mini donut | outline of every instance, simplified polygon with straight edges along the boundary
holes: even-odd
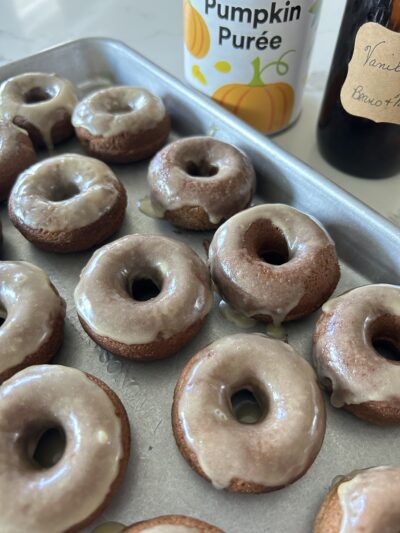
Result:
[[[128,418],[124,408],[116,394],[97,378],[76,369],[55,365],[37,365],[20,371],[0,387],[0,462],[2,466],[0,480],[0,530],[4,533],[28,531],[46,533],[79,531],[93,521],[109,503],[121,482],[127,467],[130,450],[130,431]],[[58,462],[47,467],[37,461],[35,453],[39,440],[49,430],[56,430],[65,437],[65,448]]]
[[[314,359],[317,372],[321,381],[331,393],[331,402],[334,407],[342,407],[362,419],[377,424],[400,424],[400,362],[386,359],[377,352],[372,343],[382,340],[389,341],[400,351],[400,286],[377,284],[357,288],[327,302],[322,309],[322,314],[317,323],[314,335]]]
[[[36,162],[36,154],[31,141],[26,131],[14,125],[12,122],[0,121],[0,202],[6,200],[11,190],[18,175],[24,170]]]
[[[118,230],[122,223],[127,203],[125,188],[107,165],[95,159],[75,154],[66,154],[47,159],[32,166],[20,175],[11,193],[9,200],[9,216],[12,222],[25,238],[44,250],[65,253],[86,250],[105,240]]]
[[[220,529],[205,522],[194,518],[180,515],[166,515],[133,524],[125,529],[123,529],[123,533],[194,533],[224,533]]]
[[[400,493],[400,466],[382,466],[354,472],[348,476],[344,476],[335,484],[326,497],[317,516],[314,526],[313,533],[373,533],[377,532],[392,533],[399,533],[400,509],[399,503]]]
[[[209,261],[212,278],[221,296],[231,307],[245,316],[268,322],[280,323],[301,318],[318,309],[330,296],[338,283],[340,272],[335,246],[328,234],[316,220],[292,207],[281,204],[264,204],[249,209],[232,217],[217,230],[211,243],[209,253]]]
[[[138,87],[121,86],[102,89],[91,94],[82,100],[74,110],[72,121],[78,138],[87,153],[107,162],[120,163],[128,163],[144,159],[154,154],[167,140],[170,130],[170,118],[161,99],[143,88]]]
[[[193,250],[183,243],[162,236],[134,234],[124,237],[103,247],[94,254],[82,272],[79,283],[75,291],[75,303],[79,318],[84,329],[93,340],[105,349],[117,355],[135,359],[159,359],[167,357],[175,353],[197,333],[212,306],[213,300],[209,275],[206,265]],[[150,285],[156,293],[144,298],[140,293],[140,288]]]
[[[71,82],[54,74],[36,72],[18,75],[3,82],[0,87],[0,118],[10,121],[27,131],[35,147],[45,146],[50,150],[53,146],[71,137],[74,131],[71,122],[71,116],[74,108],[78,101],[75,89]]]
[[[158,153],[150,164],[148,178],[150,189],[150,198],[154,209],[173,224],[187,229],[198,230],[214,229],[237,212],[249,206],[255,190],[256,181],[254,168],[246,155],[233,146],[210,137],[191,137],[173,142]]]
[[[55,354],[61,345],[63,338],[64,322],[66,306],[64,301],[44,271],[37,267],[26,262],[12,261],[0,261],[0,316],[4,321],[0,327],[0,383],[7,379],[20,370],[30,365],[48,362]]]
[[[246,493],[261,493],[280,489],[292,483],[304,475],[314,461],[320,450],[325,432],[325,405],[312,367],[288,345],[260,334],[237,334],[215,341],[195,355],[185,367],[176,385],[172,410],[172,425],[178,447],[183,456],[193,469],[217,488]],[[250,391],[259,402],[261,418],[251,424],[239,422],[233,413],[232,398],[238,391]]]

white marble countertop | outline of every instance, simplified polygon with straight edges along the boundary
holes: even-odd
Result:
[[[182,5],[180,0],[149,0],[145,2],[136,0],[78,0],[2,0],[0,4],[0,64],[14,60],[67,40],[90,36],[107,36],[122,40],[177,77],[183,79],[182,26]],[[380,180],[368,180],[352,177],[336,170],[323,160],[317,151],[315,130],[321,100],[345,3],[345,0],[325,0],[323,7],[306,90],[302,115],[299,120],[291,129],[274,137],[274,141],[396,223],[400,226],[400,175]]]

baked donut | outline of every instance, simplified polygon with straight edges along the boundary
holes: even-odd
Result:
[[[332,488],[326,497],[317,516],[314,526],[313,533],[373,533],[377,532],[392,533],[399,533],[400,509],[399,503],[400,493],[400,466],[382,466],[354,472],[347,476],[343,476]]]
[[[44,271],[37,267],[26,262],[15,261],[0,261],[0,316],[3,322],[0,327],[0,383],[27,366],[47,362],[55,355],[61,345],[63,338],[64,322],[66,305]]]
[[[194,518],[180,515],[167,515],[139,522],[130,526],[123,530],[123,533],[193,533],[224,533],[220,529],[207,523]]]
[[[246,316],[278,325],[284,321],[296,320],[311,313],[320,307],[330,296],[338,283],[340,271],[334,243],[324,229],[316,220],[292,207],[281,204],[264,204],[249,209],[234,216],[218,229],[210,245],[209,260],[212,278],[221,296],[232,308]]]
[[[233,146],[210,137],[192,137],[175,141],[159,152],[151,162],[148,175],[150,190],[150,199],[154,210],[175,225],[191,230],[206,230],[213,229],[239,211],[249,206],[255,190],[256,181],[254,168],[246,155]]]
[[[11,220],[24,237],[44,250],[58,252],[76,252],[88,249],[108,238],[119,229],[123,220],[127,203],[126,191],[122,184],[107,165],[95,159],[75,154],[66,154],[47,159],[32,166],[20,175],[11,193],[9,200],[9,215]]]
[[[74,110],[72,121],[81,144],[87,153],[107,162],[120,163],[127,163],[144,159],[152,155],[165,143],[170,131],[170,118],[161,99],[143,88],[124,86],[119,86],[102,89],[91,94],[82,100]]]
[[[400,351],[400,286],[380,284],[359,287],[327,302],[322,309],[322,314],[317,323],[314,335],[314,359],[317,372],[321,381],[331,393],[331,402],[334,407],[342,407],[366,421],[378,424],[400,424],[400,362],[386,359],[378,353],[373,344],[378,341],[387,341]]]
[[[305,474],[319,453],[325,433],[325,405],[312,367],[288,345],[260,334],[236,334],[221,339],[209,345],[192,358],[184,369],[175,389],[172,411],[172,425],[177,444],[184,458],[197,473],[213,483],[215,487],[237,492],[260,493],[279,489],[292,483]],[[240,392],[252,393],[259,407],[259,416],[250,422],[241,422],[234,412],[234,397]]]
[[[31,141],[26,131],[14,125],[12,122],[0,121],[0,202],[6,200],[17,177],[20,173],[36,161],[36,154]]]
[[[28,531],[46,533],[79,531],[93,521],[109,503],[121,482],[127,466],[130,450],[130,435],[129,422],[124,408],[116,394],[97,378],[76,369],[55,365],[37,365],[20,371],[0,387],[0,462],[1,466],[0,487],[0,530],[4,533]],[[50,432],[57,435],[59,442],[51,457],[50,450],[40,449],[40,445]]]
[[[50,150],[53,146],[72,136],[74,131],[71,122],[72,112],[78,101],[75,89],[71,82],[54,74],[42,73],[25,73],[10,78],[2,83],[0,87],[0,118],[13,122],[27,131],[35,147],[45,146]]]
[[[121,238],[97,251],[83,270],[75,294],[76,309],[83,328],[94,341],[108,351],[121,356],[137,359],[159,359],[167,357],[176,352],[196,334],[212,306],[213,299],[207,267],[194,251],[183,243],[162,236],[134,234]]]

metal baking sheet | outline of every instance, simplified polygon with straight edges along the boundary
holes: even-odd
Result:
[[[2,259],[30,261],[46,270],[67,302],[66,334],[63,347],[52,362],[76,367],[100,377],[119,394],[129,414],[133,438],[130,465],[122,486],[112,503],[94,525],[113,520],[126,524],[163,514],[188,514],[208,521],[231,533],[247,532],[308,533],[320,504],[335,476],[356,469],[382,464],[400,463],[399,439],[400,429],[382,429],[362,422],[343,411],[331,408],[327,398],[328,414],[326,438],[320,455],[305,477],[286,489],[264,495],[239,495],[217,490],[194,473],[182,458],[175,444],[171,428],[170,413],[174,387],[183,366],[201,347],[218,338],[239,330],[221,316],[216,305],[200,334],[183,350],[171,359],[147,364],[128,361],[114,356],[96,346],[83,331],[77,319],[72,295],[81,270],[93,252],[68,255],[59,255],[42,252],[26,241],[9,222],[5,204],[0,209],[4,233]],[[0,68],[0,80],[27,71],[55,72],[75,82],[82,95],[95,88],[115,84],[142,85],[162,97],[173,119],[173,138],[196,134],[209,134],[238,146],[250,156],[258,173],[258,195],[255,202],[284,202],[310,213],[323,223],[335,239],[341,260],[342,277],[336,293],[358,285],[373,282],[400,283],[400,231],[392,224],[203,96],[185,86],[121,43],[113,40],[92,38],[71,42]],[[129,202],[125,222],[115,238],[135,232],[164,234],[188,243],[205,259],[204,240],[211,240],[212,234],[178,231],[165,222],[149,218],[139,211],[137,202],[147,194],[146,175],[148,161],[132,165],[112,167],[128,189]],[[286,327],[290,344],[310,361],[312,333],[317,314]],[[60,146],[55,153],[81,152],[78,142],[70,141]],[[253,330],[266,331],[261,324]]]

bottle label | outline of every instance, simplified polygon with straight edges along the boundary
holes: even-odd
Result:
[[[271,133],[286,127],[296,119],[300,112],[301,100],[322,2],[318,0],[183,0],[185,28],[185,76],[190,83],[263,133]]]
[[[359,30],[356,37],[353,56],[349,65],[347,77],[341,91],[341,101],[345,110],[352,115],[366,118],[378,123],[389,123],[400,124],[400,34],[376,23],[365,23]]]

